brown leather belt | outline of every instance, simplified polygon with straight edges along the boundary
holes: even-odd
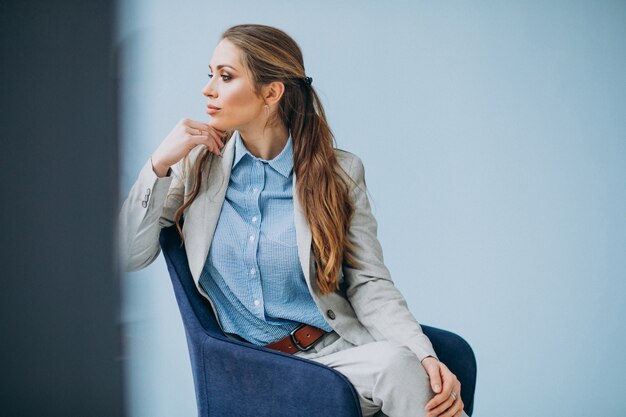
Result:
[[[292,354],[301,351],[306,351],[312,348],[316,342],[320,340],[320,338],[326,334],[326,331],[316,327],[309,325],[302,324],[302,325],[295,329],[290,334],[279,340],[269,344],[265,347],[282,352]]]

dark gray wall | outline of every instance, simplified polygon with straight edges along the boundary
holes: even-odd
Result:
[[[0,65],[0,185],[1,247],[0,293],[0,414],[7,416],[118,416],[123,414],[120,330],[118,317],[119,287],[113,249],[117,194],[117,163],[116,69],[112,45],[114,1],[1,1],[0,5],[1,60]]]

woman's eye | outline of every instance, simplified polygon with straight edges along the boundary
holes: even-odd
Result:
[[[233,78],[230,75],[226,74],[222,74],[221,76],[222,80],[226,82],[231,80]],[[208,78],[211,79],[212,79],[214,74],[210,73],[208,73]]]

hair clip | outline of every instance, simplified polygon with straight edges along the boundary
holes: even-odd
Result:
[[[310,87],[312,84],[313,79],[310,77],[303,77],[302,80],[306,85]]]

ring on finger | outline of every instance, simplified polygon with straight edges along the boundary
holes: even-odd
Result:
[[[450,393],[452,394],[450,395],[453,401],[456,401],[457,397],[457,395],[454,391]]]

